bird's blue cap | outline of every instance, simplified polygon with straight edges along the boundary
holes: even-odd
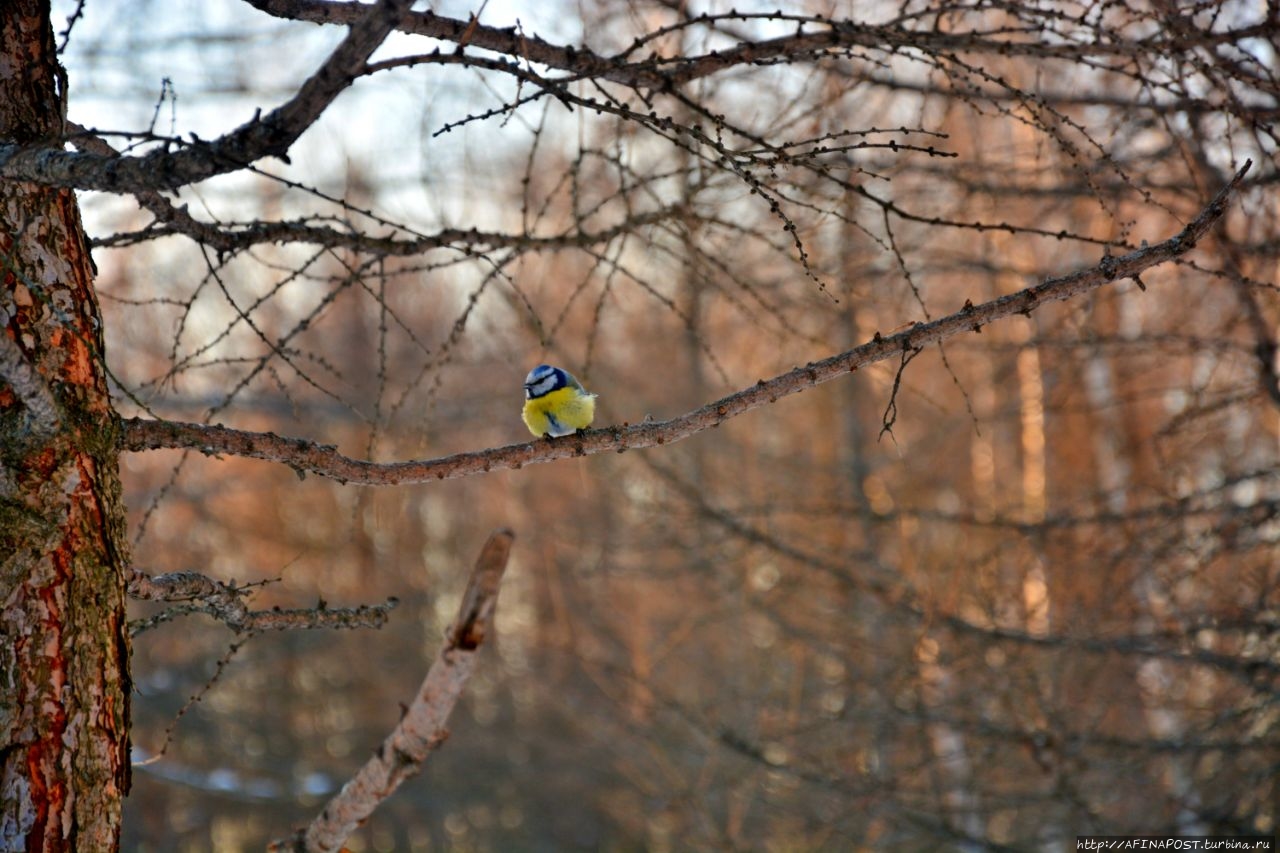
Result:
[[[564,372],[548,364],[541,364],[534,368],[527,376],[524,383],[527,386],[535,384],[549,376],[554,375],[558,372]]]
[[[576,382],[565,370],[549,365],[543,364],[534,368],[528,375],[524,383],[525,394],[527,399],[539,397]]]

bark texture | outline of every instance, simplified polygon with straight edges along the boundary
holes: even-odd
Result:
[[[128,643],[125,619],[126,549],[115,446],[117,428],[107,389],[99,307],[93,289],[93,271],[73,191],[0,180],[0,344],[0,592],[4,596],[0,653],[0,850],[117,850],[123,797],[129,785]],[[0,5],[0,141],[21,146],[46,145],[63,136],[66,78],[57,62],[48,0],[8,0]]]

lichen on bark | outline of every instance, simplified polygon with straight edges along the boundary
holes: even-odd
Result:
[[[129,783],[128,642],[125,615],[125,575],[128,559],[116,453],[111,449],[117,428],[108,393],[99,309],[93,287],[93,269],[73,192],[10,181],[0,183],[0,330],[20,364],[21,382],[45,384],[26,395],[16,393],[19,378],[0,375],[0,595],[4,636],[0,646],[0,730],[5,735],[0,756],[0,849],[111,851],[118,848],[122,800]],[[21,144],[42,144],[62,133],[65,87],[55,54],[47,0],[14,0],[0,6],[0,139]],[[55,426],[50,433],[32,428],[31,409],[50,399],[56,413],[44,412],[38,420]]]

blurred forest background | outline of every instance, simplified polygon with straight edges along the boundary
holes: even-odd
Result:
[[[600,395],[597,426],[666,419],[806,362],[1175,235],[1249,157],[1255,165],[1227,218],[1191,253],[1144,275],[962,336],[777,402],[671,446],[568,460],[429,485],[375,489],[344,485],[265,462],[167,451],[126,454],[121,462],[137,566],[263,584],[254,607],[401,602],[383,630],[236,635],[202,615],[159,621],[134,637],[134,733],[135,767],[124,850],[254,850],[310,818],[395,723],[436,652],[476,553],[490,530],[509,525],[518,536],[498,610],[498,632],[454,717],[447,743],[351,842],[351,850],[1069,850],[1079,833],[1275,833],[1280,793],[1280,391],[1277,387],[1277,6],[1260,2],[792,2],[785,5],[667,0],[492,3],[431,2],[437,14],[637,64],[686,75],[668,89],[555,68],[532,50],[510,54],[398,33],[374,57],[388,65],[347,90],[289,153],[173,194],[207,230],[158,222],[131,197],[82,192],[120,412],[275,431],[385,462],[523,442],[521,380],[538,362],[561,364]],[[122,149],[222,133],[287,99],[345,34],[345,27],[288,20],[288,11],[330,5],[299,0],[99,0],[55,3],[71,90],[70,118]],[[831,31],[834,19],[867,34],[689,71],[741,43]]]

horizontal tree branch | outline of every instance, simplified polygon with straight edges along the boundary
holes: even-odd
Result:
[[[1135,56],[1178,56],[1194,50],[1269,35],[1269,22],[1222,31],[1205,31],[1197,27],[1170,28],[1146,39],[1127,39],[1120,33],[1081,31],[1089,38],[1027,39],[1023,28],[951,32],[932,28],[863,23],[808,15],[759,13],[700,16],[676,25],[719,27],[736,22],[766,19],[794,25],[795,34],[768,39],[743,39],[731,47],[694,56],[627,58],[654,42],[644,38],[619,56],[604,56],[585,47],[553,44],[514,27],[501,28],[410,9],[411,0],[385,0],[373,5],[343,0],[246,0],[258,10],[284,19],[350,26],[348,37],[290,101],[263,117],[257,117],[215,141],[196,140],[178,150],[161,149],[136,157],[65,151],[56,146],[29,147],[0,143],[0,179],[121,193],[173,189],[236,170],[267,156],[285,157],[292,144],[355,78],[372,72],[366,60],[393,29],[453,43],[459,51],[472,47],[492,51],[521,64],[535,63],[567,74],[558,85],[580,78],[607,81],[640,90],[671,91],[690,82],[741,66],[805,60],[861,48],[891,52],[909,51],[925,55],[1011,55],[1082,62],[1114,57],[1127,61]]]
[[[140,205],[156,216],[152,223],[136,231],[116,234],[91,241],[94,248],[118,248],[168,236],[183,235],[222,254],[240,252],[257,245],[295,243],[357,251],[379,256],[410,256],[445,247],[482,252],[503,248],[542,250],[593,246],[608,243],[620,235],[679,216],[683,207],[664,208],[634,215],[611,227],[592,232],[578,231],[540,235],[480,231],[476,229],[445,228],[430,234],[412,233],[408,236],[375,236],[352,228],[342,229],[305,220],[272,222],[256,221],[244,225],[211,223],[194,218],[186,205],[177,205],[159,191],[143,190],[134,194]],[[119,152],[92,130],[69,122],[70,141],[83,151],[104,156],[120,156]]]
[[[176,188],[240,169],[266,156],[285,158],[290,147],[319,117],[334,99],[365,71],[367,58],[379,47],[411,5],[412,0],[382,0],[372,5],[355,4],[347,37],[289,101],[265,116],[257,117],[214,142],[196,141],[178,151],[156,150],[137,158],[65,151],[58,147],[28,147],[0,143],[0,178],[49,185],[122,193]]]
[[[446,228],[432,233],[408,236],[378,236],[351,229],[342,229],[303,220],[276,222],[257,221],[244,225],[218,225],[194,219],[184,206],[153,207],[143,202],[157,217],[157,221],[137,231],[117,234],[92,241],[95,248],[119,248],[167,236],[182,235],[224,254],[243,251],[258,245],[292,243],[355,251],[383,257],[408,257],[444,247],[481,253],[503,248],[538,251],[586,247],[607,244],[620,235],[679,216],[680,208],[666,208],[634,215],[610,227],[595,231],[567,231],[560,234],[529,234],[481,231],[476,229]]]
[[[135,599],[179,603],[179,613],[204,613],[225,624],[237,633],[257,632],[270,630],[380,628],[399,602],[392,598],[383,603],[345,608],[330,608],[322,602],[313,608],[250,610],[245,600],[251,587],[238,587],[192,571],[184,571],[153,575],[134,569],[127,586],[128,594]],[[172,618],[163,615],[142,620],[132,633],[138,633]]]
[[[811,56],[858,47],[895,51],[908,49],[930,54],[951,53],[1064,59],[1076,61],[1094,58],[1181,54],[1195,48],[1269,35],[1269,22],[1223,31],[1207,32],[1198,27],[1177,31],[1163,30],[1148,39],[1127,39],[1116,33],[1099,33],[1087,29],[1090,41],[1027,39],[1024,31],[1009,30],[952,32],[932,27],[907,28],[896,24],[879,25],[800,14],[734,12],[693,17],[665,31],[700,25],[712,26],[763,19],[796,26],[795,34],[771,39],[743,40],[730,48],[697,56],[668,58],[653,56],[630,62],[622,56],[603,56],[583,46],[557,45],[513,27],[490,27],[474,19],[460,20],[425,11],[406,13],[397,25],[401,31],[449,42],[462,47],[475,47],[571,73],[573,77],[605,80],[635,88],[665,90],[736,67]],[[247,0],[254,8],[280,18],[326,24],[349,24],[362,7],[347,0]]]
[[[376,752],[347,784],[331,799],[310,825],[290,838],[271,845],[272,850],[305,853],[327,853],[341,849],[347,838],[406,780],[417,774],[426,758],[447,737],[446,722],[474,668],[479,647],[491,629],[492,617],[515,535],[509,530],[500,530],[491,535],[483,547],[471,575],[456,619],[446,634],[445,642],[423,681],[412,704]]]
[[[421,461],[379,463],[347,457],[332,446],[266,433],[239,430],[217,425],[134,418],[122,420],[121,450],[140,451],[168,448],[192,449],[208,455],[234,455],[285,463],[302,475],[311,473],[358,485],[412,484],[470,476],[498,469],[513,469],[563,458],[645,448],[679,441],[756,408],[845,375],[867,365],[883,361],[1016,314],[1028,315],[1044,303],[1069,299],[1119,279],[1136,278],[1145,270],[1183,255],[1224,215],[1231,194],[1236,191],[1253,162],[1249,160],[1192,221],[1171,239],[1119,256],[1105,256],[1099,265],[973,306],[969,302],[958,312],[886,337],[880,336],[852,350],[792,370],[670,420],[606,427],[556,439],[535,441]]]

